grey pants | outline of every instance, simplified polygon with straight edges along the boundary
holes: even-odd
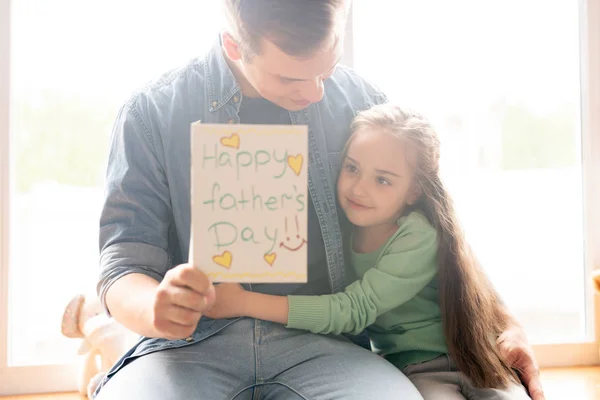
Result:
[[[386,400],[391,399],[422,400],[421,396],[408,379],[395,367],[382,358],[342,337],[327,336],[287,329],[281,325],[249,319],[243,319],[228,326],[217,334],[197,343],[184,347],[154,352],[135,359],[126,365],[113,376],[99,392],[96,400],[131,399],[154,400],[258,400],[330,400]]]
[[[523,386],[515,384],[504,390],[488,389],[480,389],[473,386],[470,381],[465,375],[458,371],[455,365],[448,355],[444,355],[427,362],[407,366],[403,371],[418,389],[425,400],[528,400],[530,399]]]

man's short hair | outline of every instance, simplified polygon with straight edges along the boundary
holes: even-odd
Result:
[[[304,57],[309,56],[321,48],[321,46],[337,32],[340,17],[345,18],[345,5],[349,5],[350,0],[222,0],[224,4],[224,10],[231,34],[241,48],[243,56],[247,58],[260,53],[260,47],[262,39],[266,39],[272,42],[286,54],[296,57]]]

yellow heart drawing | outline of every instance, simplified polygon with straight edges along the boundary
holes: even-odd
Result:
[[[276,253],[270,253],[264,255],[264,259],[271,267],[275,261],[277,256]]]
[[[303,155],[299,154],[295,156],[289,156],[288,155],[287,162],[290,167],[295,173],[297,175],[299,175],[301,171],[303,162]]]
[[[240,142],[240,138],[238,134],[237,133],[233,133],[228,137],[224,137],[220,139],[220,142],[223,146],[232,148],[239,149]]]
[[[220,255],[216,255],[212,257],[213,261],[218,265],[223,267],[229,269],[232,263],[232,256],[231,252],[227,251],[225,251]]]

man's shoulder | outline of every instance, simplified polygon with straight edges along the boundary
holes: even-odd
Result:
[[[204,90],[206,81],[205,62],[205,58],[196,58],[189,61],[185,64],[169,70],[163,73],[156,78],[150,81],[132,93],[126,103],[126,108],[130,109],[135,109],[139,112],[146,112],[152,109],[159,108],[163,110],[169,107],[173,107],[187,103],[190,97],[201,98],[200,94]]]
[[[351,102],[354,107],[362,109],[371,107],[371,106],[387,102],[387,98],[384,92],[374,83],[370,80],[359,74],[354,69],[342,65],[337,67],[336,71],[327,82],[326,90],[327,96],[337,100],[337,98],[343,98]]]

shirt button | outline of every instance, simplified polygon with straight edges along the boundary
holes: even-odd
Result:
[[[235,103],[239,102],[240,98],[239,100],[239,96],[235,95],[234,97],[233,95],[233,100]]]
[[[193,341],[194,340],[192,336],[188,337],[185,339],[188,343],[189,343]]]
[[[218,102],[217,101],[213,101],[212,103],[212,107],[215,108],[218,106]]]

